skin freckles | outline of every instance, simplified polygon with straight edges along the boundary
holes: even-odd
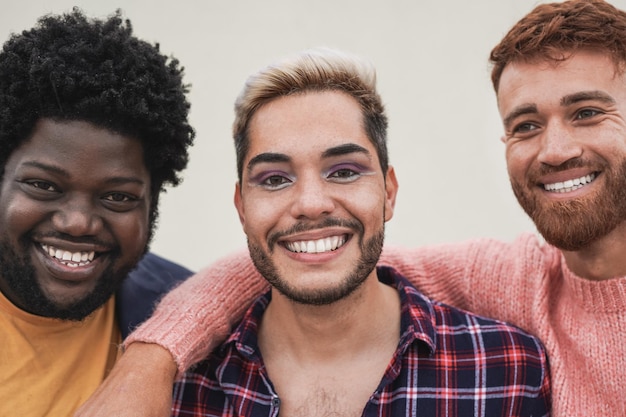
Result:
[[[87,122],[59,122],[43,119],[37,125],[31,138],[23,143],[11,156],[6,165],[1,187],[0,212],[0,230],[3,236],[0,244],[3,248],[0,269],[7,272],[0,279],[0,290],[15,304],[26,311],[43,316],[79,319],[101,305],[115,290],[121,281],[144,253],[149,229],[150,177],[143,161],[143,148],[139,141],[95,127]]]

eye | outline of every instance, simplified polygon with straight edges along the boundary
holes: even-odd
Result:
[[[599,114],[601,114],[601,112],[597,110],[588,108],[587,108],[580,110],[575,116],[575,118],[579,120],[584,119],[588,119],[593,117]]]
[[[533,137],[540,132],[541,127],[542,126],[534,122],[527,121],[523,121],[518,123],[511,126],[510,130],[507,129],[505,133],[505,143],[512,143],[529,139]]]
[[[537,129],[538,128],[535,124],[527,122],[526,122],[518,124],[514,127],[513,132],[516,133],[526,133],[531,132]]]
[[[117,212],[127,212],[133,210],[141,205],[142,199],[132,194],[121,192],[111,192],[102,196],[103,206],[112,211]]]
[[[343,167],[339,169],[332,171],[328,177],[335,179],[342,182],[348,182],[352,181],[356,179],[360,176],[360,173],[350,168]]]
[[[375,173],[375,169],[367,165],[355,162],[346,162],[331,166],[327,171],[326,178],[337,183],[350,183],[356,181],[364,175],[370,175]]]
[[[112,193],[105,195],[104,199],[111,202],[128,202],[135,201],[137,198],[124,193],[114,192],[116,193]]]
[[[29,181],[25,181],[25,183],[34,188],[38,190],[52,192],[59,192],[59,189],[52,183],[46,181],[38,180],[27,180]]]
[[[268,189],[272,190],[276,190],[281,189],[289,185],[292,181],[288,178],[282,175],[274,174],[265,177],[259,181],[260,185],[261,185]]]

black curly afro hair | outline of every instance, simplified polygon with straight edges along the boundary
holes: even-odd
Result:
[[[176,59],[166,57],[160,53],[158,44],[153,45],[134,37],[130,20],[123,20],[119,10],[105,20],[90,19],[75,7],[71,13],[41,17],[34,28],[11,36],[0,53],[0,165],[2,173],[11,153],[31,135],[38,120],[44,118],[85,121],[121,134],[137,138],[143,143],[145,163],[151,175],[152,204],[150,220],[153,227],[158,215],[158,197],[165,184],[176,186],[182,181],[178,174],[188,163],[188,147],[192,145],[195,134],[187,119],[190,106],[186,98],[188,87],[182,80],[184,70]]]

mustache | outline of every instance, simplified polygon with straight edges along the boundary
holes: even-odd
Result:
[[[573,158],[557,166],[553,166],[542,163],[537,169],[534,173],[533,177],[537,177],[541,176],[560,172],[576,168],[581,168],[585,167],[590,168],[595,171],[599,171],[605,168],[604,164],[600,164],[596,161],[592,161],[588,159],[580,158]]]
[[[271,250],[278,241],[284,237],[297,233],[298,233],[330,227],[342,227],[354,230],[357,234],[362,235],[364,232],[364,227],[361,222],[354,220],[349,220],[329,217],[322,220],[322,221],[313,223],[311,222],[298,222],[286,230],[275,232],[269,235],[268,242],[268,246]]]
[[[87,236],[73,236],[62,233],[56,232],[50,232],[46,233],[42,233],[32,234],[28,237],[31,239],[52,238],[69,242],[79,244],[87,244],[109,248],[113,249],[112,248],[116,246],[115,244],[98,239],[93,237]]]

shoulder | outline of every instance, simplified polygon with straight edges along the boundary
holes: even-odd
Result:
[[[379,267],[379,276],[385,282],[394,282],[401,296],[403,307],[409,314],[408,320],[423,329],[425,320],[432,329],[432,336],[438,349],[449,347],[471,351],[488,351],[508,354],[513,351],[522,354],[528,354],[540,360],[546,354],[540,340],[519,327],[509,323],[480,315],[433,300],[426,296],[413,286],[408,280],[391,268],[387,267]]]
[[[148,251],[139,262],[134,270],[130,272],[128,280],[142,285],[147,287],[156,288],[163,286],[169,287],[173,283],[182,281],[191,275],[192,271],[181,265]]]
[[[124,338],[129,332],[151,315],[156,304],[168,291],[192,275],[192,271],[181,265],[148,251],[137,265],[128,275],[116,295],[116,308],[118,315],[118,322]]]
[[[491,400],[489,404],[497,406],[498,398],[505,397],[510,401],[521,404],[527,401],[523,398],[537,399],[541,403],[549,391],[550,381],[546,351],[538,339],[516,326],[469,312],[428,298],[392,269],[380,268],[379,273],[380,280],[397,286],[402,302],[402,335],[400,345],[403,350],[403,372],[421,371],[421,381],[428,386],[444,386],[450,388],[450,392],[468,387],[480,387],[488,392]]]
[[[549,378],[548,358],[545,348],[540,340],[517,326],[501,321],[475,314],[437,302],[433,302],[435,322],[435,356],[459,363],[463,363],[462,367],[473,372],[477,369],[484,369],[489,380],[493,382],[501,378],[511,382],[541,389]]]
[[[476,314],[441,303],[432,301],[435,318],[436,326],[447,331],[439,333],[446,334],[452,329],[450,334],[471,337],[469,338],[482,340],[485,347],[496,347],[500,345],[504,348],[508,348],[515,345],[519,345],[531,351],[542,352],[543,348],[538,338],[532,335],[519,327],[509,323]]]

